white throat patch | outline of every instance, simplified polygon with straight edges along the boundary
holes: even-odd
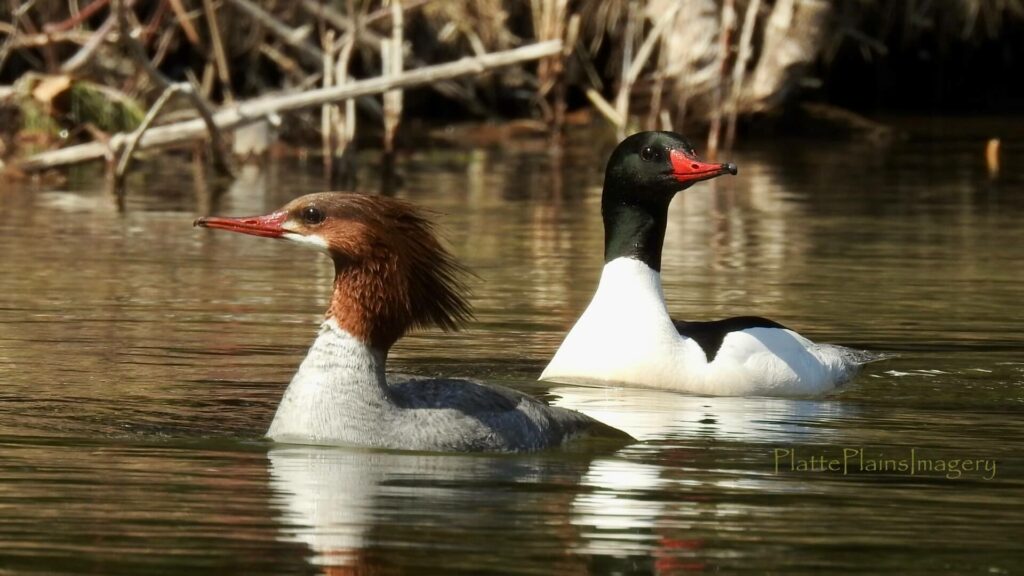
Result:
[[[313,234],[307,235],[291,231],[289,231],[289,222],[282,227],[287,231],[281,237],[298,244],[304,245],[325,253],[329,253],[327,241],[320,235]]]

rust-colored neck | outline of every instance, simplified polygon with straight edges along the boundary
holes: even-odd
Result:
[[[390,348],[410,327],[412,320],[406,284],[398,270],[397,259],[392,255],[383,255],[369,263],[349,264],[337,262],[331,302],[326,314],[327,318],[334,318],[339,327],[374,348],[386,354]]]

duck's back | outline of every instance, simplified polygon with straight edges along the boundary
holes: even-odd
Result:
[[[508,388],[456,379],[394,379],[389,388],[396,409],[386,427],[384,443],[413,449],[447,451],[532,451],[559,446],[572,439],[588,436],[628,439],[627,435],[578,412],[551,406],[520,392]]]

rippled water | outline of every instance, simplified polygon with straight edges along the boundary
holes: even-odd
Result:
[[[733,154],[741,176],[698,185],[673,203],[664,258],[666,294],[675,316],[698,319],[743,314],[769,315],[815,339],[900,354],[871,368],[850,390],[821,399],[704,398],[652,391],[544,385],[534,380],[594,289],[601,262],[600,177],[609,146],[576,143],[560,158],[539,144],[519,143],[500,149],[426,150],[401,158],[402,196],[432,208],[453,250],[474,269],[475,322],[461,334],[420,333],[402,341],[393,353],[393,371],[456,375],[502,383],[590,413],[632,433],[640,442],[611,453],[586,448],[524,456],[445,455],[271,445],[261,439],[285,384],[311,340],[328,295],[332,270],[325,258],[282,243],[191,228],[197,214],[261,214],[298,195],[323,188],[316,163],[279,162],[246,172],[220,196],[186,161],[163,156],[133,180],[124,214],[118,212],[95,169],[76,169],[60,187],[5,184],[0,199],[0,573],[172,573],[441,572],[445,573],[918,572],[1012,573],[1024,565],[1020,543],[1024,538],[1024,230],[1023,123],[914,123],[911,139],[886,146],[784,141],[760,143]],[[985,137],[1003,135],[1004,172],[990,181],[981,157]],[[931,473],[865,469],[911,459],[930,462]],[[813,458],[847,463],[831,471],[798,469]],[[378,185],[370,166],[361,179],[369,190]]]

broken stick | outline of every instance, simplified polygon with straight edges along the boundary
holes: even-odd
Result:
[[[271,114],[318,106],[328,102],[338,102],[367,95],[379,94],[388,90],[411,87],[495,69],[558,54],[563,49],[560,39],[521,47],[516,49],[460,59],[452,62],[411,70],[401,74],[358,81],[339,86],[259,98],[226,108],[212,115],[213,124],[221,130],[231,130],[243,125],[257,121]],[[37,171],[59,166],[103,158],[112,149],[118,153],[125,144],[127,134],[119,133],[112,136],[108,144],[96,142],[68,147],[31,156],[17,164],[22,171]],[[152,128],[139,140],[139,150],[182,143],[207,136],[207,126],[201,118]]]

